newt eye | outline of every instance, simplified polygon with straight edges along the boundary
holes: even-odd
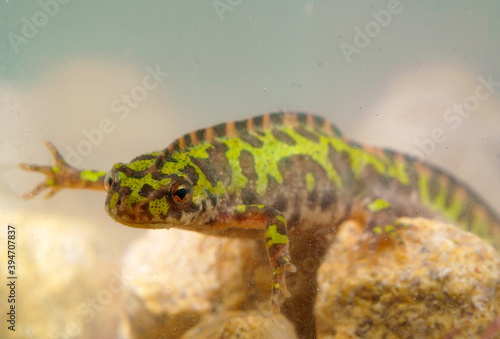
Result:
[[[186,203],[190,201],[192,196],[192,188],[190,184],[186,182],[182,182],[182,183],[175,184],[172,188],[171,193],[173,201],[178,204],[182,204]]]
[[[111,172],[111,171],[107,173],[104,179],[104,186],[107,192],[109,192],[111,189],[113,185],[114,181],[113,176]]]

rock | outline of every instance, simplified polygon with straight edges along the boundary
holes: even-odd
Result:
[[[253,311],[249,312],[230,312],[211,317],[208,317],[183,335],[181,339],[211,339],[226,338],[249,339],[257,338],[292,339],[297,338],[294,328],[290,321],[281,314],[274,314],[270,312],[264,312]]]
[[[12,211],[3,220],[9,220],[9,224],[16,228],[14,256],[15,276],[15,303],[7,304],[8,289],[6,280],[1,284],[0,289],[5,312],[10,305],[16,305],[16,332],[7,331],[6,323],[0,328],[0,337],[6,338],[14,334],[21,338],[71,338],[112,337],[116,332],[120,298],[120,283],[109,274],[112,269],[111,263],[102,260],[106,242],[92,226],[84,220],[38,213],[35,217]],[[5,251],[0,260],[0,264],[7,272],[7,237],[0,241]],[[3,230],[7,236],[7,225]]]
[[[447,335],[465,337],[481,337],[500,312],[500,260],[498,254],[489,243],[470,233],[440,222],[426,219],[402,219],[412,225],[399,231],[405,245],[391,244],[374,249],[360,247],[363,231],[357,223],[348,221],[341,226],[337,236],[318,271],[318,291],[316,299],[315,312],[318,338],[352,338],[356,337],[383,338],[401,337],[410,338],[441,338]]]
[[[123,273],[127,281],[127,300],[124,318],[122,324],[122,334],[124,338],[154,337],[171,338],[178,338],[187,330],[196,324],[203,316],[228,310],[235,310],[250,306],[252,300],[259,301],[263,298],[261,293],[266,293],[266,301],[269,297],[271,273],[269,268],[266,277],[267,289],[255,285],[262,270],[255,267],[261,265],[261,259],[256,258],[256,241],[245,239],[235,239],[207,236],[183,230],[171,230],[151,230],[131,246],[124,259]]]
[[[316,329],[318,338],[371,337],[422,337],[435,338],[449,335],[476,337],[484,333],[499,313],[500,258],[489,244],[472,234],[440,222],[423,219],[404,219],[413,226],[399,230],[404,244],[382,243],[376,250],[361,245],[364,234],[360,224],[349,221],[342,224],[317,273],[317,292],[314,308],[316,324],[303,324],[289,309],[301,306],[293,303],[294,297],[284,300],[282,315],[256,311],[269,309],[269,286],[271,274],[261,241],[210,237],[182,230],[158,230],[149,232],[130,247],[125,257],[123,271],[127,289],[121,332],[123,338],[155,337],[170,338],[192,338],[247,337],[276,338],[280,332],[292,338],[298,334],[298,324]]]

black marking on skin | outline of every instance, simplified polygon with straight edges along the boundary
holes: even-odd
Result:
[[[174,151],[179,151],[180,149],[179,143],[179,139],[174,140],[171,144],[172,148],[173,146]]]
[[[148,153],[150,154],[144,154],[137,157],[130,161],[130,163],[136,162],[137,161],[148,160],[152,160],[157,158],[157,155],[155,155]]]
[[[185,143],[186,147],[190,147],[193,146],[193,143],[191,139],[191,135],[189,134],[187,134],[183,136]]]
[[[176,220],[180,220],[183,214],[183,210],[178,208],[175,208],[173,203],[170,204],[169,213],[169,217],[170,217]]]
[[[286,133],[282,131],[274,129],[272,132],[273,136],[279,141],[292,146],[296,145],[296,141],[290,136]]]
[[[195,131],[195,134],[199,141],[201,142],[205,141],[206,137],[206,129],[202,129]]]
[[[349,188],[349,187],[353,188],[354,182],[354,175],[351,168],[350,163],[350,159],[348,153],[344,152],[339,154],[334,148],[330,142],[328,145],[328,154],[329,160],[332,165],[336,171],[339,175],[344,188]]]
[[[283,249],[283,245],[281,244],[274,244],[267,248],[267,249],[270,258],[274,258],[278,256],[278,252],[279,254]],[[271,239],[266,237],[266,242]],[[279,232],[278,232],[278,233],[282,234]]]
[[[314,192],[309,193],[307,197],[307,201],[309,206],[314,206],[317,201],[317,196],[318,198],[316,191],[312,191]]]
[[[263,211],[264,213],[265,218],[274,220],[276,216],[280,215],[280,213],[274,209],[270,208],[263,207],[265,208],[259,208],[259,211]],[[282,222],[277,221],[278,225]]]
[[[217,205],[217,196],[208,191],[204,191],[207,193],[208,199],[210,199],[212,208],[215,208]]]
[[[191,161],[200,169],[205,176],[206,178],[212,186],[212,187],[216,187],[217,186],[217,182],[215,179],[211,170],[211,166],[210,165],[206,159],[202,159],[190,156]]]
[[[150,173],[153,180],[158,181],[159,181],[166,178],[170,176],[170,174],[166,174],[159,171],[154,171]]]
[[[384,188],[384,190],[389,190],[391,186],[395,181],[396,180],[390,180],[392,179],[388,176],[386,171],[384,171],[384,174],[380,174],[372,165],[365,167],[362,172],[361,176],[367,178],[367,182],[371,182],[373,183],[377,182],[381,185],[380,186]]]
[[[139,179],[143,177],[144,175],[144,171],[135,171],[129,168],[126,164],[123,164],[115,171],[124,173],[127,177]]]
[[[132,188],[125,186],[123,187],[121,187],[118,192],[119,194],[119,198],[117,202],[117,206],[121,205],[123,196],[124,197],[129,197],[132,192]],[[111,197],[111,194],[110,195]]]
[[[297,211],[296,213],[291,216],[288,222],[288,227],[289,229],[297,226],[300,224],[301,216],[300,212]]]
[[[240,133],[241,133],[247,130],[247,120],[239,120],[241,121],[236,121],[235,124],[236,130]]]
[[[280,113],[272,114],[270,115],[270,119],[272,124],[276,126],[279,126],[283,124],[283,119],[284,115],[283,112],[278,112]]]
[[[313,121],[316,127],[320,127],[323,126],[325,120],[322,118],[318,116],[313,116]]]
[[[453,200],[455,190],[457,187],[457,181],[450,177],[448,177],[448,186],[446,192],[445,200],[444,204],[445,208],[449,208]]]
[[[272,194],[276,192],[280,189],[280,185],[274,177],[268,174],[267,177],[268,181],[268,185],[266,191],[268,194]]]
[[[407,154],[401,154],[404,158],[406,162],[407,167],[413,167],[414,164],[417,160],[413,157]]]
[[[122,214],[121,208],[123,196],[127,194],[127,193],[128,192],[123,189],[120,189],[118,192],[119,196],[116,202],[115,208],[113,209],[118,217],[120,217]],[[113,194],[108,194],[107,198],[106,199],[106,208],[110,210],[109,204],[110,202],[110,200]]]
[[[258,128],[262,128],[262,126],[263,116],[258,116],[253,118],[253,122],[254,126],[256,126]]]
[[[148,184],[144,184],[138,192],[138,195],[142,197],[147,198],[151,193],[155,191],[155,190],[152,186]]]
[[[256,148],[260,148],[263,146],[263,142],[261,140],[245,131],[244,131],[239,135],[240,139],[249,144],[253,147]]]
[[[411,183],[411,179],[410,174],[408,170],[407,162],[406,158],[397,152],[390,150],[384,150],[385,152],[389,152],[388,155],[390,159],[393,164],[402,164],[405,170],[408,175],[409,180]],[[392,183],[398,186],[398,190],[403,193],[400,194],[403,194],[410,195],[414,188],[408,183],[404,184],[399,181],[400,180],[392,179]]]
[[[241,196],[242,204],[247,205],[251,205],[256,204],[259,202],[259,198],[252,188],[244,188],[241,192]]]
[[[228,147],[225,143],[215,142],[212,147],[207,149],[206,151],[208,155],[208,163],[211,170],[215,178],[213,179],[221,181],[226,188],[231,183],[232,175],[231,168],[227,159],[226,154]]]
[[[321,199],[320,205],[321,211],[324,211],[331,208],[336,202],[337,198],[332,192],[325,192],[322,198]]]
[[[283,196],[279,196],[272,206],[272,207],[281,212],[284,212],[287,208],[288,204],[288,200],[284,197]]]
[[[332,124],[330,124],[334,132],[337,137],[342,137],[342,132],[336,125]]]
[[[239,157],[239,162],[242,170],[242,174],[250,181],[248,182],[255,182],[257,179],[257,174],[255,168],[255,164],[253,155],[248,151],[246,150],[242,150]]]
[[[226,130],[227,124],[225,123],[221,123],[223,124],[219,124],[213,127],[213,129],[217,137],[219,138],[223,137],[227,135]]]
[[[164,163],[171,159],[171,155],[169,153],[168,149],[169,148],[165,149],[159,154],[155,163],[149,170],[152,171],[157,171],[163,168]]]
[[[307,125],[307,116],[304,114],[298,114],[297,117],[298,122],[303,125]]]
[[[136,221],[137,217],[135,213],[133,212],[135,211],[126,211],[128,212],[124,214],[127,216],[128,221],[129,221],[133,222]]]
[[[299,126],[295,128],[295,130],[296,132],[305,138],[315,143],[318,143],[319,141],[319,137],[311,132],[307,131],[303,126]]]
[[[408,186],[410,190],[418,190],[418,186],[419,176],[415,166],[415,159],[409,156],[404,156],[404,160],[405,160],[404,166],[407,170],[407,173],[409,178],[409,182]]]
[[[428,183],[428,189],[430,200],[433,202],[439,193],[440,191],[440,182],[439,177],[440,179],[440,174],[433,170]]]
[[[155,200],[160,199],[164,196],[169,196],[170,194],[170,186],[160,186],[159,188],[153,191],[151,196],[150,200]]]
[[[174,218],[176,220],[180,220],[184,214],[190,214],[199,211],[200,207],[200,206],[196,205],[192,202],[186,206],[184,205],[180,206],[173,202],[172,198],[169,193],[168,198],[168,199],[170,207],[168,212],[169,216],[170,217]]]
[[[472,226],[473,220],[473,211],[475,203],[475,201],[469,197],[464,201],[464,207],[462,211],[457,219],[458,222],[466,225],[467,226],[467,230],[470,230]]]
[[[191,181],[194,188],[196,186],[199,180],[199,175],[194,167],[190,165],[188,165],[182,169],[182,173],[186,174]],[[172,178],[172,182],[179,180],[186,180],[179,176],[178,178]]]

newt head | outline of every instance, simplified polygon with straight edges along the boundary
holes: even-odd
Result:
[[[205,224],[215,209],[217,202],[215,188],[209,181],[201,169],[192,162],[189,153],[181,152],[171,155],[167,155],[163,152],[155,152],[141,156],[127,164],[119,163],[114,165],[111,171],[105,176],[104,183],[107,193],[105,208],[108,214],[117,221],[128,226],[139,228],[161,228],[182,227],[192,229],[198,225]]]

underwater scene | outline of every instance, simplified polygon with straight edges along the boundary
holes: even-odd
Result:
[[[233,0],[183,1],[100,1],[40,0],[28,2],[0,1],[0,286],[1,338],[491,338],[500,338],[500,23],[499,2],[363,1],[293,1],[281,2]]]

